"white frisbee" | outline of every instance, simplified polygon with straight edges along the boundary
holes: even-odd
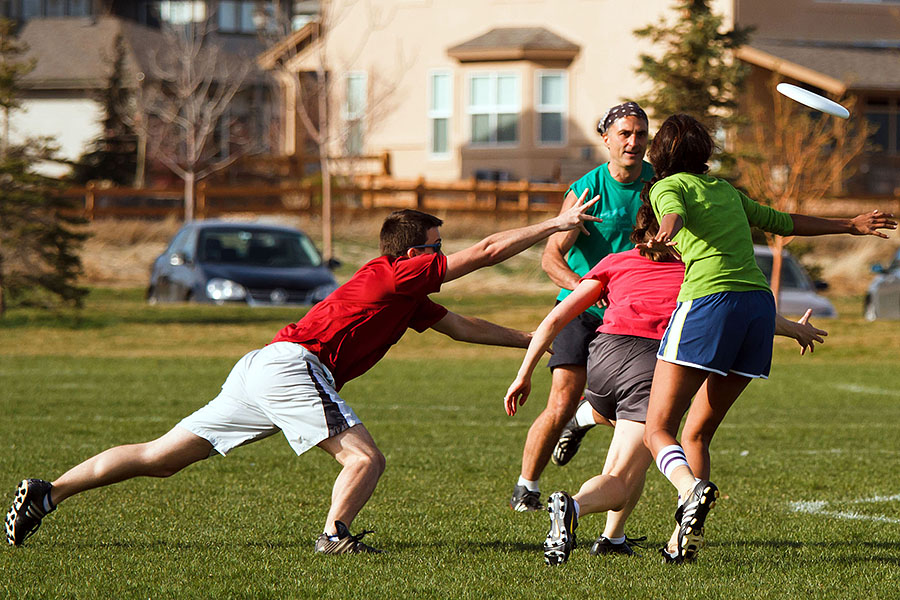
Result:
[[[810,91],[788,83],[781,83],[776,86],[776,91],[793,100],[809,107],[840,118],[848,119],[850,115],[849,111],[841,105],[829,99]]]

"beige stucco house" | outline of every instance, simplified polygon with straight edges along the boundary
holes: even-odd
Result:
[[[634,30],[673,16],[674,0],[644,0],[628,3],[599,0],[332,0],[320,26],[311,24],[260,57],[261,66],[280,71],[286,107],[299,101],[290,82],[323,68],[329,73],[332,125],[329,155],[389,153],[394,177],[451,180],[471,177],[567,182],[607,158],[595,124],[609,106],[644,93],[650,85],[634,73],[641,53],[654,53],[647,40],[635,37]],[[724,16],[726,25],[755,26],[753,40],[738,56],[753,68],[748,96],[758,95],[772,74],[836,96],[846,93],[861,95],[858,114],[882,125],[874,140],[882,149],[868,157],[857,179],[856,193],[885,194],[900,186],[897,164],[900,153],[900,3],[872,0],[713,0],[713,10]],[[305,143],[304,127],[297,115],[287,114],[283,123],[280,150],[285,155],[315,150]]]
[[[567,181],[605,160],[605,149],[595,127],[608,107],[640,94],[648,86],[634,74],[639,54],[650,50],[646,41],[636,39],[633,31],[659,19],[670,11],[672,0],[644,0],[634,3],[593,0],[372,0],[361,2],[329,1],[318,39],[316,26],[311,25],[260,58],[261,65],[291,74],[315,72],[322,65],[331,76],[332,154],[390,152],[392,174],[399,178],[425,177],[431,180],[453,180],[471,177],[539,181]],[[287,155],[303,149],[303,123],[288,114],[282,150]],[[292,87],[285,83],[286,107],[297,101]],[[732,3],[716,2],[716,10],[729,17]]]

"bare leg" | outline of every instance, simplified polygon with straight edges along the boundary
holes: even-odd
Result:
[[[625,522],[640,498],[647,469],[652,459],[643,442],[644,424],[636,421],[618,420],[602,474],[585,482],[574,498],[579,504],[581,516],[598,512],[615,511],[610,513],[604,533],[607,537],[621,537],[624,533]]]
[[[555,368],[552,373],[551,389],[546,407],[536,419],[529,430],[523,452],[521,476],[534,482],[539,479],[550,458],[563,427],[573,416],[579,399],[583,392],[586,381],[586,367],[574,365],[563,365]]]
[[[335,521],[339,520],[349,527],[353,520],[371,496],[385,467],[385,459],[364,425],[358,424],[333,437],[320,442],[318,446],[333,456],[343,467],[334,483],[331,502],[324,530],[327,534],[336,535]]]
[[[716,374],[710,374],[706,383],[697,394],[687,415],[681,438],[684,451],[693,472],[701,479],[710,479],[710,469],[709,447],[714,434],[730,408],[750,382],[750,378],[731,373],[726,377]]]
[[[675,437],[684,414],[690,405],[691,400],[708,376],[707,372],[700,369],[683,366],[658,360],[655,368],[650,395],[644,439],[647,446],[655,458],[661,450],[667,446],[679,444]],[[692,489],[695,479],[694,474],[688,466],[679,466],[672,471],[671,480],[681,494],[685,495]]]
[[[212,450],[212,445],[206,440],[197,436],[183,428],[177,426],[159,438],[150,442],[120,446],[108,449],[72,468],[52,483],[51,501],[57,504],[71,496],[87,490],[112,484],[139,476],[168,477],[197,461],[207,458]]]

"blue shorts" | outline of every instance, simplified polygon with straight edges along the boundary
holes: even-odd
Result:
[[[672,315],[661,343],[657,358],[664,361],[696,368],[724,375],[731,373],[753,378],[767,378],[770,370],[775,326],[775,309],[774,298],[769,291],[758,290],[754,291],[716,293],[696,299],[679,303]]]

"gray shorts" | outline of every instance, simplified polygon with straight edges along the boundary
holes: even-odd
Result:
[[[559,333],[553,341],[552,345],[553,353],[549,360],[548,365],[551,370],[558,366],[569,365],[585,366],[587,364],[590,345],[597,335],[597,329],[602,324],[602,320],[587,312],[584,312],[568,323]]]
[[[657,359],[656,355],[660,344],[659,340],[632,336],[600,333],[591,344],[587,367],[587,388],[584,395],[594,409],[609,420],[623,419],[632,421],[645,422],[651,386]]]
[[[237,362],[222,387],[220,394],[209,403],[181,421],[178,425],[211,443],[215,451],[223,455],[236,447],[256,441],[282,431],[294,451],[299,455],[319,443],[361,422],[350,407],[336,393],[332,375],[316,356],[301,345],[289,342],[277,342],[250,352]]]

